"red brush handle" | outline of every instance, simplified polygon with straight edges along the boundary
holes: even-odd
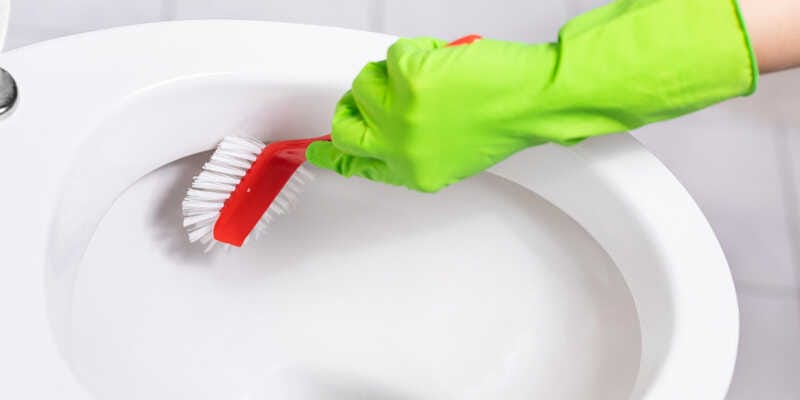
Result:
[[[271,142],[262,151],[225,203],[215,224],[213,234],[215,240],[237,246],[241,246],[246,238],[298,168],[306,161],[306,149],[312,143],[318,141],[331,141],[330,134],[314,138]],[[469,35],[449,43],[448,46],[455,46],[469,44],[481,38],[479,35]]]
[[[314,141],[330,141],[330,134],[314,138],[278,141],[267,144],[225,202],[213,229],[213,235],[215,240],[239,247],[243,244],[246,238],[298,168],[306,161],[306,149]]]

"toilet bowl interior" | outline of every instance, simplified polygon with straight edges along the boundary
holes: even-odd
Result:
[[[578,223],[527,188],[488,172],[431,196],[318,171],[318,179],[307,188],[295,212],[275,224],[270,234],[242,250],[204,255],[201,248],[187,244],[180,226],[180,200],[186,186],[216,140],[228,133],[252,134],[264,140],[308,136],[324,132],[340,89],[314,83],[290,84],[244,76],[215,75],[188,78],[151,87],[122,100],[85,140],[66,175],[51,225],[47,275],[50,311],[57,340],[81,381],[100,398],[135,399],[244,397],[249,398],[347,399],[358,398],[424,399],[433,398],[625,398],[633,388],[639,371],[640,350],[639,323],[631,294],[610,256]]]

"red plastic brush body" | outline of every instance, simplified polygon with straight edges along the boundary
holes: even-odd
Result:
[[[246,238],[298,168],[306,161],[306,149],[314,141],[331,141],[330,135],[326,135],[315,138],[269,142],[225,203],[214,227],[214,240],[237,246],[241,246]]]

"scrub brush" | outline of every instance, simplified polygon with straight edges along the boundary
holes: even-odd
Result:
[[[225,137],[202,169],[201,173],[195,177],[182,203],[184,228],[188,231],[189,242],[200,242],[206,245],[206,251],[210,251],[217,242],[240,247],[252,236],[256,238],[265,232],[268,225],[275,217],[285,214],[293,209],[302,186],[313,179],[313,175],[302,164],[306,161],[305,152],[309,144],[318,140],[330,140],[330,135],[309,139],[276,141],[266,144],[256,139],[233,136]]]
[[[256,238],[264,233],[273,219],[292,210],[302,186],[313,179],[313,175],[302,165],[306,160],[305,152],[308,146],[315,141],[331,141],[330,134],[316,138],[278,141],[265,144],[256,139],[233,136],[225,137],[194,180],[182,203],[183,221],[190,242],[199,242],[205,245],[207,253],[219,242],[227,246],[240,247],[252,237]],[[448,46],[468,44],[480,39],[480,35],[469,35],[452,42]]]

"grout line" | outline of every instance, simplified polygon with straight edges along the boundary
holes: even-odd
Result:
[[[800,162],[797,162],[795,151],[800,151],[800,149],[792,149],[792,142],[789,135],[796,134],[800,134],[800,131],[795,130],[788,126],[781,129],[780,142],[782,149],[780,157],[778,161],[781,163],[782,175],[784,186],[784,194],[786,201],[790,240],[792,255],[792,261],[795,267],[795,273],[798,285],[800,286],[800,190],[796,185],[800,182],[800,177],[796,176],[795,165],[800,166]]]
[[[790,259],[794,269],[795,286],[800,287],[800,188],[796,187],[800,181],[800,177],[795,176],[795,165],[800,165],[795,159],[797,156],[794,151],[800,151],[800,149],[793,150],[791,140],[789,135],[796,134],[800,134],[800,132],[796,131],[786,124],[782,124],[778,126],[776,137],[777,146],[776,153],[780,176],[785,210],[787,217],[788,232],[790,247]]]
[[[371,0],[367,11],[368,15],[369,24],[368,25],[369,30],[375,32],[385,32],[385,17],[386,7],[385,0]]]
[[[169,21],[177,19],[177,11],[178,7],[177,4],[177,0],[162,0],[161,13],[161,19],[165,21]]]

